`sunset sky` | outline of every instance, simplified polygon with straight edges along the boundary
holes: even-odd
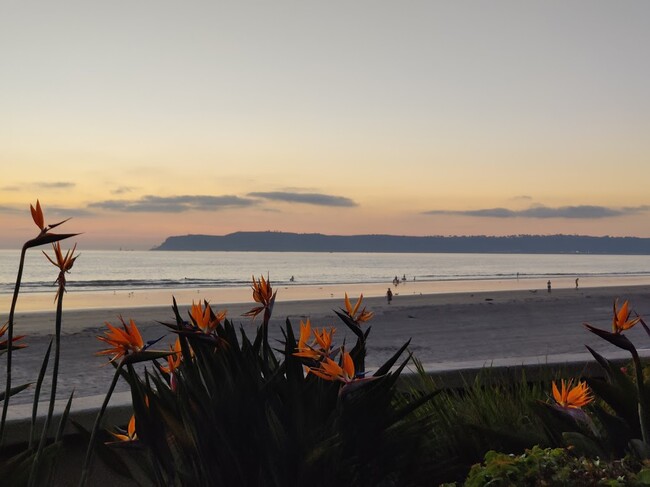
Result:
[[[0,0],[0,248],[14,248],[36,233],[28,207],[39,198],[49,222],[73,216],[63,229],[82,233],[79,248],[152,248],[171,234],[224,234],[240,230],[271,230],[336,234],[462,235],[553,234],[560,233],[650,237],[650,67],[650,1],[634,1],[349,1],[200,2],[64,0],[45,2]]]

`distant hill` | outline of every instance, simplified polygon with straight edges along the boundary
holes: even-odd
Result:
[[[347,236],[314,234],[303,234],[265,231],[267,232],[238,232],[222,236],[206,235],[170,236],[159,246],[151,250],[186,251],[273,251],[312,252],[386,252],[419,253],[579,253],[602,254],[650,254],[650,238],[624,237],[600,237],[573,235],[518,235],[498,237],[494,236],[428,236],[362,235]]]

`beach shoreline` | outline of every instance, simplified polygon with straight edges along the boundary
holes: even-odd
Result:
[[[296,331],[301,320],[310,319],[313,327],[336,326],[335,344],[351,343],[356,339],[334,313],[344,307],[343,294],[346,290],[354,303],[362,290],[364,294],[363,304],[376,315],[366,326],[372,327],[368,340],[368,368],[378,367],[410,339],[409,351],[425,365],[448,364],[480,360],[489,365],[493,360],[508,358],[514,360],[537,357],[541,360],[584,353],[586,344],[605,355],[617,351],[615,347],[587,332],[582,325],[587,322],[607,330],[611,327],[613,300],[629,299],[632,308],[642,316],[650,316],[650,285],[620,285],[600,287],[579,286],[554,287],[549,294],[545,288],[509,290],[497,289],[478,291],[425,293],[407,292],[412,283],[398,285],[398,292],[389,305],[383,295],[388,286],[377,287],[374,295],[365,287],[337,286],[338,296],[289,300],[293,295],[280,286],[269,329],[270,339],[275,343],[282,340],[282,330],[288,318]],[[173,323],[172,292],[165,290],[165,301],[159,305],[69,309],[64,304],[61,370],[58,387],[62,395],[75,389],[77,395],[85,396],[104,393],[114,370],[106,365],[106,358],[94,356],[104,345],[95,338],[105,332],[105,322],[119,325],[119,317],[136,321],[145,341],[164,337],[155,347],[163,350],[176,336],[160,322]],[[15,319],[15,334],[27,335],[23,340],[27,348],[15,351],[13,373],[15,384],[34,381],[54,330],[54,311],[24,311],[19,303]],[[208,299],[217,310],[227,309],[229,318],[250,337],[254,334],[261,321],[241,316],[255,305],[249,287],[238,290],[243,302],[226,302],[221,288],[217,290],[218,301],[201,292],[176,297],[181,314],[185,319],[193,301]],[[625,332],[639,348],[648,347],[648,338],[641,327]],[[15,401],[26,402],[30,400],[26,390]],[[127,390],[123,383],[117,390]]]
[[[452,294],[461,293],[514,291],[547,292],[547,279],[508,278],[500,279],[402,281],[396,286],[391,283],[357,283],[306,285],[297,284],[273,286],[281,300],[286,302],[337,299],[343,299],[346,292],[350,296],[362,294],[367,297],[384,297],[389,287],[395,296]],[[95,291],[79,291],[73,290],[67,293],[64,299],[64,308],[69,311],[87,309],[103,310],[108,309],[125,309],[168,306],[174,297],[179,303],[206,300],[211,303],[239,304],[251,301],[251,286],[234,287],[190,288],[177,289],[171,288]],[[637,286],[650,285],[650,276],[618,276],[616,277],[590,277],[580,279],[578,289]],[[53,311],[55,306],[53,292],[24,292],[20,294],[16,310],[23,313]],[[568,276],[552,279],[552,290],[576,289],[575,277]],[[5,319],[11,303],[12,294],[0,294],[0,319]]]

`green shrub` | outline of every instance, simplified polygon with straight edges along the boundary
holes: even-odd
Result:
[[[429,417],[429,429],[422,433],[426,438],[427,450],[431,456],[431,462],[438,466],[434,480],[438,483],[464,479],[472,465],[482,460],[486,452],[492,450],[519,453],[538,444],[545,446],[558,446],[548,434],[544,423],[535,412],[536,403],[547,399],[550,388],[551,373],[558,373],[549,371],[549,381],[529,381],[523,372],[520,379],[506,380],[488,369],[483,370],[472,382],[464,384],[463,388],[445,389],[415,413]],[[441,383],[427,374],[419,363],[417,379],[409,383],[408,390],[411,394],[422,394],[441,388]]]
[[[551,449],[536,446],[520,455],[514,455],[489,451],[485,456],[484,463],[474,465],[463,485],[467,487],[481,487],[489,485],[497,487],[516,486],[567,486],[576,487],[607,486],[635,486],[650,485],[650,470],[642,469],[643,465],[639,461],[629,457],[619,460],[607,462],[596,459],[573,456],[568,450],[559,448]]]
[[[288,320],[283,330],[285,340],[274,349],[268,341],[267,329],[275,297],[267,281],[262,280],[253,287],[262,291],[253,295],[260,305],[248,315],[265,314],[262,323],[253,339],[227,319],[212,310],[208,303],[193,305],[188,321],[183,318],[174,302],[176,322],[166,325],[179,336],[178,348],[163,353],[169,357],[167,367],[159,363],[160,353],[148,351],[134,323],[123,323],[123,329],[111,327],[102,340],[112,346],[105,354],[114,356],[117,377],[124,376],[131,388],[135,417],[135,431],[125,436],[132,447],[144,450],[151,460],[152,485],[234,486],[391,486],[431,485],[429,471],[433,466],[425,447],[426,415],[415,416],[414,412],[433,397],[435,392],[405,399],[397,390],[396,381],[411,356],[400,359],[408,343],[371,376],[364,373],[365,344],[370,328],[359,326],[372,315],[347,303],[339,316],[358,338],[349,353],[345,346],[329,347],[331,334],[302,325],[298,338]],[[81,484],[87,483],[92,453],[101,419],[100,411],[93,433]],[[141,373],[132,366],[134,362],[154,358],[154,366]],[[310,340],[318,334],[319,342]]]

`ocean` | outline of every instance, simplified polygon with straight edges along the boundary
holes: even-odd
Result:
[[[390,283],[395,277],[421,281],[493,280],[516,279],[552,279],[560,277],[585,278],[650,277],[650,255],[531,254],[371,253],[235,252],[133,251],[114,251],[80,250],[80,255],[67,279],[67,290],[92,291],[130,291],[150,289],[188,289],[249,286],[252,276],[268,275],[274,285],[288,285],[293,275],[293,284],[314,285],[368,283]],[[47,261],[40,250],[31,250],[28,255],[21,288],[22,293],[51,292],[59,271]],[[0,250],[0,294],[9,294],[13,291],[18,265],[19,251]]]

